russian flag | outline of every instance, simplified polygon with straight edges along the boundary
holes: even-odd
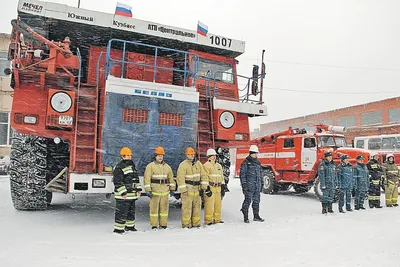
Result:
[[[115,15],[125,16],[128,17],[132,17],[132,13],[131,11],[132,7],[128,5],[121,3],[117,2],[116,8],[115,11]]]
[[[197,33],[199,34],[206,37],[208,32],[208,26],[203,23],[199,21],[198,20]]]

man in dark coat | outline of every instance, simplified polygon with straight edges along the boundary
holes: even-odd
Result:
[[[349,157],[346,153],[340,156],[341,162],[337,167],[337,174],[338,186],[340,191],[339,200],[339,211],[340,213],[344,213],[343,207],[345,198],[346,198],[346,210],[348,211],[352,211],[351,206],[351,191],[353,187],[353,171],[351,163],[349,161]]]
[[[249,207],[252,202],[254,221],[264,222],[264,220],[259,215],[260,193],[264,185],[264,181],[262,175],[262,169],[261,164],[257,158],[257,153],[259,153],[258,147],[255,145],[251,145],[249,150],[249,154],[246,158],[242,163],[240,169],[240,179],[243,193],[245,198],[241,210],[243,214],[245,223],[249,223],[248,214]]]
[[[369,188],[369,175],[368,170],[366,166],[363,162],[364,158],[364,156],[360,155],[356,157],[357,162],[353,167],[355,182],[356,193],[355,200],[355,210],[365,210],[364,205],[365,198]]]
[[[321,204],[322,202],[322,214],[326,214],[328,212],[333,214],[332,204],[334,197],[335,190],[337,181],[336,176],[336,167],[332,159],[332,152],[328,151],[324,153],[324,158],[320,164],[318,168],[318,175],[320,182],[320,186],[322,193]]]

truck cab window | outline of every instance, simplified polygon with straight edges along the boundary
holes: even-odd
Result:
[[[294,139],[290,138],[292,139],[286,139],[285,138],[283,147],[286,148],[293,148],[294,146]]]
[[[316,142],[315,138],[304,138],[304,148],[312,148],[316,147]]]
[[[200,58],[198,65],[198,70],[197,74],[201,77],[206,77],[208,71],[210,71],[210,75],[209,78],[213,80],[215,76],[215,80],[227,83],[232,84],[234,83],[233,66],[233,65],[227,63],[214,61],[202,58]]]

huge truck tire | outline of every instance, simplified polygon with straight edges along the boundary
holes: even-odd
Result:
[[[18,210],[45,210],[47,207],[49,198],[48,193],[45,188],[46,184],[46,173],[47,163],[46,159],[47,155],[46,142],[44,138],[18,133],[14,133],[12,142],[10,166],[10,178],[11,196],[14,207]]]
[[[262,192],[265,194],[273,194],[275,191],[275,178],[273,172],[269,169],[264,169],[261,171],[263,171],[264,187],[263,185]]]

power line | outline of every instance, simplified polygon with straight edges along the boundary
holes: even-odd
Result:
[[[324,91],[319,91],[303,90],[284,88],[270,87],[264,86],[264,89],[268,89],[278,91],[282,91],[300,93],[305,93],[320,94],[324,94],[343,95],[366,95],[385,94],[399,94],[399,92],[397,91],[383,91],[369,92],[352,92]],[[239,86],[245,86],[240,84],[239,84]]]
[[[400,69],[384,68],[371,68],[361,67],[351,66],[337,65],[321,64],[317,64],[298,62],[281,61],[269,60],[265,60],[265,62],[275,63],[282,64],[302,65],[309,66],[323,67],[336,68],[355,69],[361,70],[378,71],[390,71],[399,72],[400,70]],[[240,60],[256,61],[260,61],[260,59],[244,58],[240,58]]]

